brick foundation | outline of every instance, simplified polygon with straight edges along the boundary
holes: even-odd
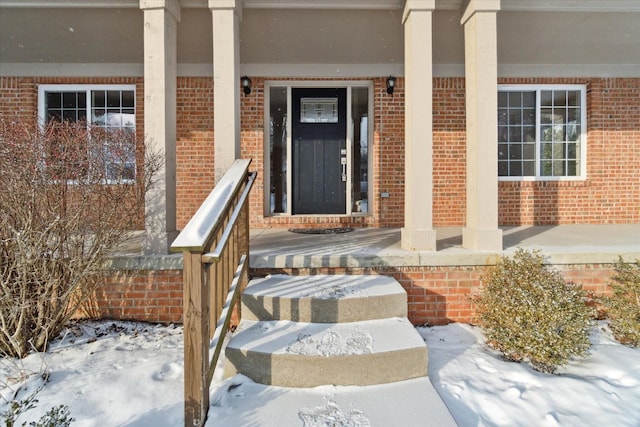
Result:
[[[251,269],[251,277],[262,277],[269,274],[307,275],[328,274],[371,274],[392,276],[403,286],[408,295],[409,320],[415,325],[441,325],[455,322],[474,323],[475,307],[470,298],[479,290],[486,266],[439,266],[435,267],[336,268],[290,269]],[[167,323],[183,321],[182,270],[162,270],[158,271],[124,271],[108,278],[104,287],[98,292],[90,310],[85,314],[94,317]],[[614,273],[612,264],[553,265],[565,279],[582,285],[585,290],[596,297],[607,295],[610,290],[607,284]]]

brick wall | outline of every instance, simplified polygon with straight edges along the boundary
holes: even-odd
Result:
[[[499,223],[505,225],[526,225],[612,223],[636,223],[640,221],[640,169],[632,165],[640,164],[640,79],[502,79],[499,83],[512,84],[587,84],[587,179],[583,181],[499,182]]]
[[[464,78],[435,78],[433,85],[433,177],[434,184],[433,193],[433,226],[464,226],[466,216],[466,153],[465,82]]]
[[[182,322],[183,302],[182,270],[159,270],[157,271],[121,271],[108,276],[105,281],[105,285],[95,292],[95,296],[86,306],[82,314],[88,317],[168,323],[175,322]]]
[[[215,181],[214,172],[214,122],[213,99],[213,79],[207,78],[180,77],[177,82],[177,99],[176,156],[177,168],[176,172],[177,228],[182,229],[212,190]]]
[[[500,84],[587,84],[588,133],[587,146],[587,181],[499,182],[499,224],[504,225],[595,223],[634,223],[640,221],[640,168],[635,167],[640,161],[640,78],[561,78],[500,79]],[[387,95],[385,88],[385,78],[374,78],[374,143],[371,148],[373,188],[369,203],[372,216],[360,217],[328,216],[264,217],[264,78],[252,77],[253,89],[249,96],[241,95],[241,110],[242,157],[253,159],[252,168],[260,173],[251,198],[251,227],[287,227],[296,226],[321,227],[337,225],[399,227],[403,225],[404,194],[404,79],[397,79],[395,95]],[[177,129],[177,227],[182,228],[210,191],[214,184],[213,84],[210,78],[178,78]],[[464,226],[466,205],[465,184],[466,178],[465,99],[464,78],[435,78],[433,91],[434,131],[434,226]],[[58,83],[93,84],[137,84],[137,126],[139,134],[143,136],[143,87],[141,78],[74,78],[0,77],[0,114],[5,117],[16,114],[22,117],[34,117],[37,111],[37,85]],[[382,192],[389,193],[390,198],[380,198]]]

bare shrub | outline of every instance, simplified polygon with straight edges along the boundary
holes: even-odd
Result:
[[[630,346],[636,347],[640,346],[640,259],[634,263],[625,263],[621,256],[615,266],[615,273],[610,284],[613,291],[613,296],[603,299],[610,319],[610,326],[616,339],[621,343]]]
[[[518,249],[512,258],[504,257],[493,267],[489,269],[487,276],[483,278],[484,285],[477,299],[479,317],[488,345],[500,351],[506,359],[513,361],[528,361],[536,370],[552,373],[560,365],[566,364],[572,356],[586,356],[590,347],[589,332],[594,312],[586,304],[586,294],[579,285],[565,282],[560,274],[545,267],[543,256],[538,253]]]
[[[45,351],[48,340],[58,334],[64,325],[102,282],[102,268],[111,251],[130,236],[131,231],[143,225],[145,195],[153,183],[162,162],[162,157],[145,149],[142,144],[136,144],[134,132],[126,130],[108,130],[79,123],[51,123],[42,130],[21,122],[6,120],[0,122],[0,352],[22,358],[32,348],[38,351]]]

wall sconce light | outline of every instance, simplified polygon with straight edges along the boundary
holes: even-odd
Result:
[[[394,92],[395,85],[396,81],[396,78],[393,76],[389,76],[386,81],[386,89],[388,94],[392,95]]]
[[[249,77],[248,76],[245,76],[241,77],[241,85],[243,89],[245,95],[249,95],[251,92],[251,81]]]

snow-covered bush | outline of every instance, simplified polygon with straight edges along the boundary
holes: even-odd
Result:
[[[640,260],[636,260],[636,263],[627,263],[620,257],[615,267],[615,273],[610,284],[613,291],[613,296],[604,299],[605,304],[610,320],[610,326],[616,338],[620,343],[631,346],[636,347],[640,346]]]
[[[494,266],[490,268],[483,280],[484,284],[476,300],[480,324],[486,337],[488,345],[499,350],[507,360],[529,362],[536,370],[551,373],[559,366],[567,363],[572,356],[586,356],[590,347],[589,332],[594,312],[586,304],[586,294],[579,285],[565,282],[559,272],[551,270],[544,265],[544,257],[537,251],[532,252],[518,249],[512,258],[504,257]]]
[[[6,118],[0,122],[0,322],[0,354],[23,358],[30,350],[45,351],[49,339],[55,337],[77,309],[93,295],[96,288],[103,283],[101,275],[105,261],[113,250],[137,228],[143,224],[145,196],[162,164],[160,157],[136,142],[133,130],[111,130],[89,127],[85,124],[52,122],[43,129],[38,129],[34,123],[29,124]]]

